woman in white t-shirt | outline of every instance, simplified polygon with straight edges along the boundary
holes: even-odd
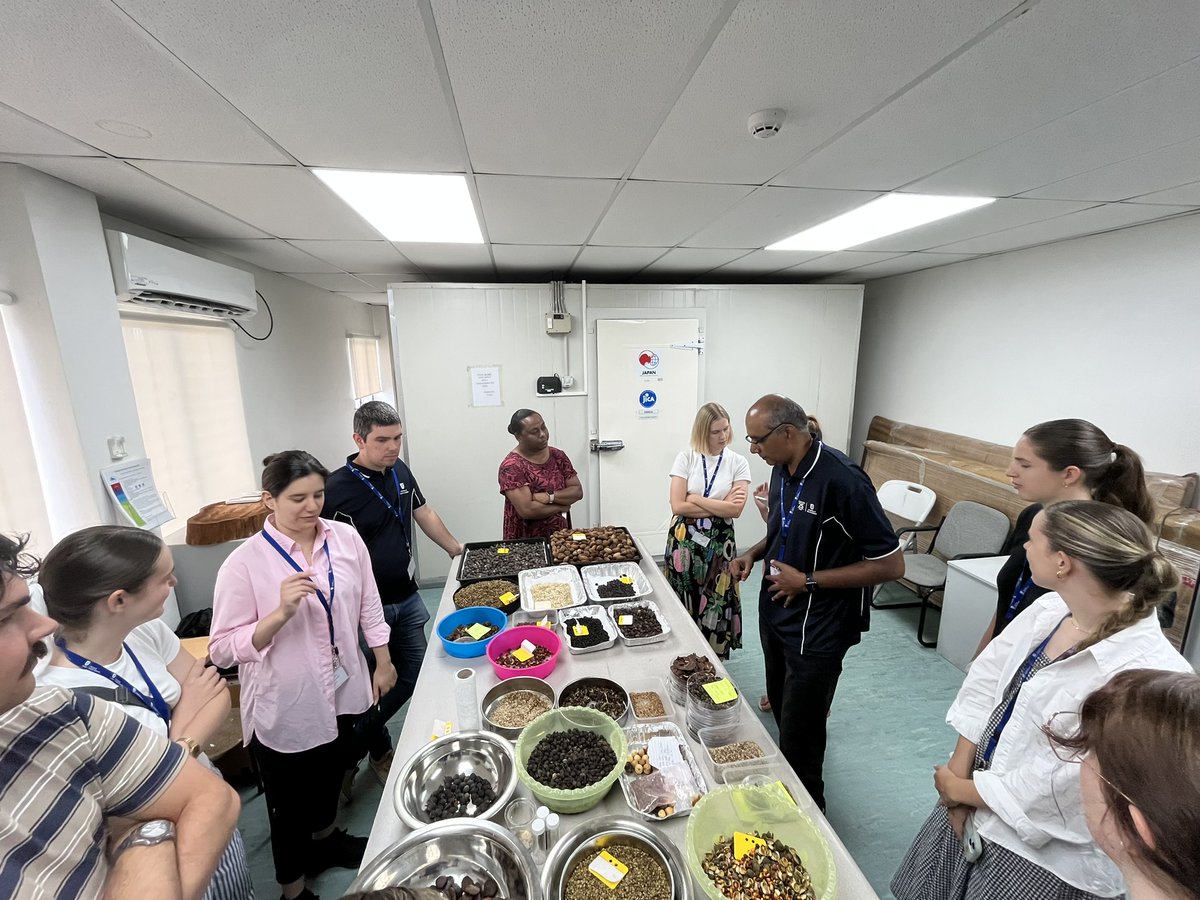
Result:
[[[38,683],[84,692],[121,704],[123,711],[140,724],[176,742],[215,772],[201,750],[225,721],[230,709],[230,693],[216,670],[193,658],[160,616],[175,580],[172,553],[158,535],[132,527],[95,525],[63,538],[47,555],[38,573],[47,611],[59,624],[49,665],[38,677]],[[241,836],[236,830],[205,895],[208,900],[243,900],[254,896]]]
[[[734,520],[742,514],[751,475],[747,458],[727,448],[732,436],[728,412],[718,403],[707,403],[698,410],[691,432],[691,449],[679,453],[670,472],[670,508],[674,517],[667,536],[664,567],[668,581],[699,626],[716,654],[726,660],[731,650],[741,648],[741,611],[738,582],[728,574],[729,563],[736,555]]]

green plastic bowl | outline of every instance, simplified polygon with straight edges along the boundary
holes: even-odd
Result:
[[[607,715],[597,710],[581,707],[567,707],[548,711],[526,725],[517,741],[515,751],[518,777],[542,804],[555,812],[572,814],[586,811],[597,805],[614,785],[623,769],[628,751],[626,737],[620,725]],[[585,788],[568,790],[548,787],[533,779],[525,768],[529,758],[540,740],[548,734],[568,730],[573,728],[600,733],[608,742],[616,754],[616,765],[610,773],[598,782]]]
[[[689,818],[685,840],[687,866],[695,882],[711,900],[725,900],[725,896],[703,870],[701,862],[720,837],[729,837],[734,832],[770,832],[798,852],[810,876],[817,900],[834,900],[837,894],[836,868],[829,845],[814,823],[775,786],[727,785],[713,790],[706,794],[694,808]]]

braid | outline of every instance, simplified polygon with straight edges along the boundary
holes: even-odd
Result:
[[[1156,608],[1163,596],[1177,584],[1178,576],[1170,561],[1157,550],[1152,550],[1142,559],[1143,569],[1133,585],[1126,601],[1103,621],[1097,631],[1078,646],[1080,650],[1098,643],[1137,623]]]

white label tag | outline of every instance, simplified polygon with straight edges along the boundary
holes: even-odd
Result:
[[[700,533],[694,529],[692,529],[691,534],[692,539],[696,544],[702,548],[707,548],[711,542],[710,538]]]
[[[618,625],[624,626],[633,624],[633,615],[621,615],[618,619]]]
[[[528,640],[523,640],[520,646],[524,649],[530,654],[534,653],[538,646],[532,642]]]
[[[780,570],[775,565],[769,565],[769,571],[770,575],[777,576],[780,574]]]
[[[647,752],[651,765],[657,769],[663,769],[683,763],[683,758],[677,741],[674,737],[664,736],[650,738],[647,748]]]
[[[599,879],[610,889],[615,889],[628,871],[628,867],[622,863],[606,851],[602,851],[588,866],[588,870]]]
[[[341,662],[340,655],[335,647],[333,658],[333,680],[335,692],[349,680],[349,676]]]

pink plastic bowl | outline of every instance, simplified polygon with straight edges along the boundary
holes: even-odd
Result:
[[[561,640],[555,631],[533,625],[508,628],[493,637],[487,647],[487,656],[499,678],[504,679],[521,676],[531,676],[544,679],[554,670],[561,651]],[[529,668],[510,668],[499,664],[497,660],[507,652],[519,646],[525,640],[551,651],[551,658],[542,664]]]

